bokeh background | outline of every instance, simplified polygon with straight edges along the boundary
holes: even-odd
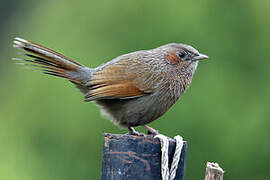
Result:
[[[225,179],[269,179],[268,171],[270,162],[270,71],[270,46],[269,42],[270,22],[270,0],[229,0],[223,1],[209,0],[169,1],[153,0],[123,1],[119,0],[79,1],[63,1],[59,0],[33,1],[0,0],[0,12],[0,151],[0,179],[11,180],[50,180],[100,179],[102,156],[103,132],[124,133],[128,131],[119,129],[100,116],[99,110],[93,103],[84,103],[82,94],[70,83],[64,80],[29,71],[15,64],[10,59],[17,56],[17,52],[12,46],[12,39],[17,36],[36,42],[61,52],[87,66],[94,67],[125,53],[143,49],[150,49],[171,42],[180,42],[190,44],[210,57],[209,61],[201,62],[195,75],[192,85],[184,96],[162,117],[150,124],[162,133],[172,137],[181,134],[188,143],[186,179],[203,179],[206,161],[217,161],[225,170]]]

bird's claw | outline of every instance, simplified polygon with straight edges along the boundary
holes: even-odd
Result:
[[[152,135],[155,136],[159,134],[158,130],[155,129],[149,126],[145,125],[143,126],[146,130],[147,128],[148,134],[148,135]]]
[[[127,134],[130,135],[141,136],[145,137],[146,135],[144,133],[140,133],[136,131],[133,127],[128,127],[129,131]]]

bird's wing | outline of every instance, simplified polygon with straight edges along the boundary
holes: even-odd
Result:
[[[105,65],[105,66],[97,70],[93,75],[87,84],[89,91],[85,95],[85,101],[89,101],[101,99],[119,99],[134,98],[142,96],[153,92],[152,85],[150,85],[154,82],[150,79],[154,76],[147,68],[143,67],[144,65],[140,61],[132,60],[133,61],[123,59],[112,64]]]

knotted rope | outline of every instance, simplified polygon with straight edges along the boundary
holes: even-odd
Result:
[[[161,170],[162,180],[174,180],[178,166],[178,165],[180,158],[183,145],[183,139],[182,137],[178,135],[173,138],[176,140],[176,146],[173,158],[172,164],[170,169],[169,170],[168,161],[168,155],[169,145],[169,141],[167,137],[161,134],[157,135],[156,134],[155,138],[159,138],[161,145],[161,153],[162,151],[161,160]]]

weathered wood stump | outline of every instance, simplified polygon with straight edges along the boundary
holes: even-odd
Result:
[[[220,164],[216,163],[207,162],[206,167],[206,171],[205,180],[223,180],[223,175],[224,171],[223,170],[219,165]]]
[[[147,136],[147,137],[127,135],[107,134],[105,132],[104,137],[103,153],[102,172],[102,180],[161,180],[161,154],[160,141],[152,136]],[[176,174],[175,180],[184,180],[185,170],[186,149],[187,145],[185,141],[182,150],[181,156]],[[170,138],[169,143],[169,167],[171,165],[175,149],[175,140]]]

